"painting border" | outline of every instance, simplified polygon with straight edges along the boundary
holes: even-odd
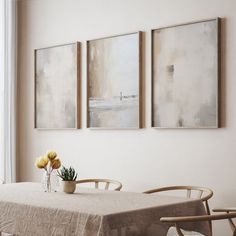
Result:
[[[213,18],[196,21],[192,21],[185,23],[173,25],[157,28],[151,30],[151,127],[157,129],[214,129],[221,128],[221,75],[221,25],[222,19],[219,17],[215,17],[217,18]],[[189,25],[199,23],[207,22],[210,21],[216,21],[217,27],[217,76],[216,81],[217,79],[217,83],[216,110],[217,108],[216,116],[217,114],[216,121],[216,126],[210,127],[162,127],[154,126],[154,31],[162,29],[173,28],[175,27]]]
[[[92,130],[133,130],[140,129],[144,127],[143,120],[143,88],[143,38],[143,32],[141,31],[136,31],[136,32],[120,34],[104,37],[88,40],[86,42],[86,55],[87,53],[86,62],[87,79],[86,86],[87,86],[86,111],[87,116],[86,123],[86,127]],[[90,95],[89,90],[89,83],[90,79],[89,74],[89,60],[90,62],[89,53],[90,48],[89,44],[90,42],[98,40],[114,38],[116,37],[132,35],[133,34],[138,34],[139,46],[139,50],[139,79],[138,81],[139,85],[139,118],[138,116],[139,123],[137,127],[118,128],[116,127],[91,127],[90,125],[89,104],[89,99]]]
[[[80,93],[81,87],[81,42],[77,42],[79,41],[75,42],[63,44],[56,45],[42,48],[34,49],[34,129],[41,130],[73,130],[80,129],[81,127],[81,91]],[[77,50],[77,76],[76,80],[77,84],[76,91],[76,120],[75,127],[73,128],[41,128],[37,127],[36,118],[37,120],[37,109],[36,86],[36,72],[37,58],[36,54],[38,50],[48,49],[62,46],[71,45],[73,44],[76,44]]]

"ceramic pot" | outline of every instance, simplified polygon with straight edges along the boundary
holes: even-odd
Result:
[[[63,192],[70,194],[74,193],[74,192],[76,188],[76,181],[62,181]]]

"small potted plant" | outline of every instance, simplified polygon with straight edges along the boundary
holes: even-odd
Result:
[[[77,174],[74,169],[74,168],[71,167],[67,168],[63,166],[61,170],[59,171],[58,172],[58,176],[62,179],[63,191],[66,193],[74,193],[74,192],[76,188],[76,184]]]

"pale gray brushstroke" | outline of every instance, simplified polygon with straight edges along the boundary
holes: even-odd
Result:
[[[89,126],[99,128],[137,128],[139,125],[139,39],[138,34],[132,34],[130,35],[126,35],[98,40],[90,42],[90,50],[89,79],[90,77],[89,86]]]
[[[153,111],[153,121],[155,127],[167,127],[171,128],[180,127],[190,127],[194,128],[201,127],[217,127],[217,98],[218,94],[217,81],[217,25],[215,20],[206,22],[203,22],[158,30],[154,32],[154,90]],[[155,52],[158,48],[157,54]]]
[[[76,128],[76,123],[77,117],[76,106],[77,98],[76,100],[77,88],[77,44],[69,44],[71,45],[66,45],[43,49],[37,50],[36,67],[36,127],[39,128]]]

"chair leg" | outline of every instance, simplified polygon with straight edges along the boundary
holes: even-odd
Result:
[[[232,219],[228,219],[230,226],[233,232],[234,232],[236,228],[234,223]],[[229,213],[228,211],[227,213]]]
[[[236,227],[233,233],[233,236],[236,236]]]
[[[208,215],[211,215],[210,208],[208,202],[209,201],[205,201],[206,210]],[[211,233],[211,235],[213,231],[212,230],[212,223],[210,220],[209,223]]]
[[[179,227],[177,223],[176,222],[175,227],[177,232],[179,236],[184,236],[184,235]]]

